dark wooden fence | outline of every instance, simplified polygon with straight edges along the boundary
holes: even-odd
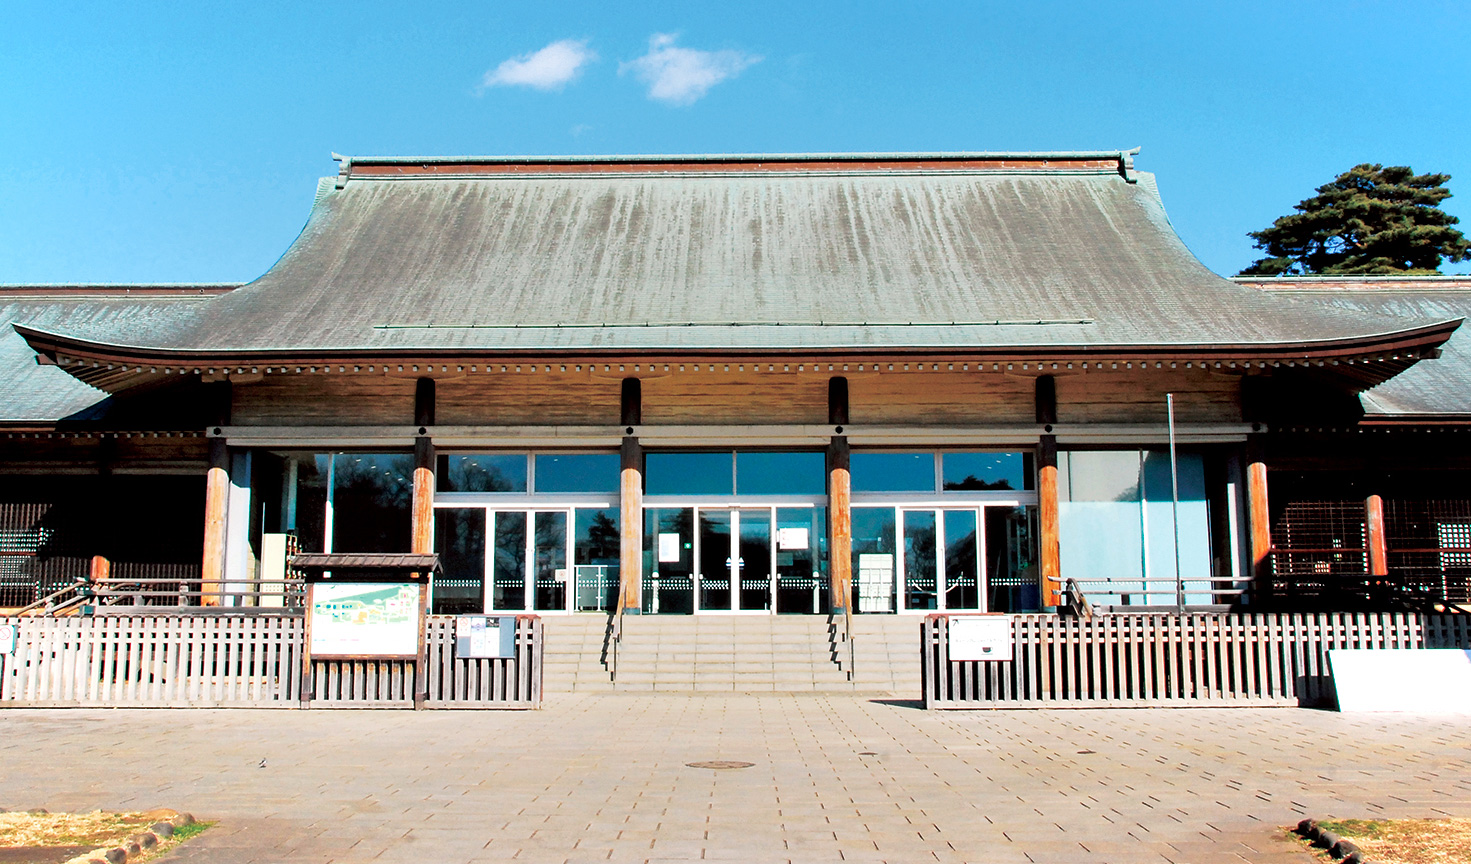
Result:
[[[1471,616],[1406,613],[1188,614],[1115,614],[1086,618],[1034,615],[1012,615],[1014,655],[1011,661],[952,661],[949,657],[949,615],[931,615],[921,625],[923,703],[930,708],[1213,707],[1320,705],[1333,699],[1326,652],[1332,648],[1471,648]]]
[[[416,664],[412,661],[314,661],[308,675],[303,668],[304,620],[301,615],[267,613],[250,615],[122,614],[59,618],[0,618],[0,625],[16,626],[16,651],[0,657],[0,707],[263,707],[416,708]],[[525,615],[518,619],[515,657],[507,659],[461,659],[454,654],[454,618],[431,615],[426,622],[425,699],[418,708],[535,708],[541,701],[543,633],[540,618]]]

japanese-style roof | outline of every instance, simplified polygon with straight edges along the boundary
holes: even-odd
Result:
[[[23,321],[37,327],[101,336],[139,330],[160,331],[190,318],[204,300],[239,286],[235,284],[169,285],[0,285],[0,325]],[[0,423],[9,426],[35,424],[47,426],[69,418],[104,419],[115,402],[107,394],[54,366],[38,364],[36,352],[8,325],[0,333]]]
[[[46,356],[129,364],[281,363],[333,357],[789,353],[982,352],[1015,356],[1102,353],[1196,352],[1318,358],[1378,352],[1386,357],[1378,381],[1446,339],[1460,315],[1417,322],[1271,295],[1211,274],[1186,248],[1168,223],[1152,175],[1134,171],[1130,152],[1085,153],[453,159],[351,159],[337,177],[323,181],[306,227],[281,260],[257,281],[201,305],[188,320],[107,328],[44,320],[22,321],[21,333]],[[115,376],[94,378],[112,389],[129,385]],[[89,375],[87,363],[74,363],[73,374]]]
[[[1237,281],[1270,289],[1271,294],[1351,312],[1399,317],[1409,322],[1471,316],[1471,277],[1431,277],[1310,277]],[[1391,379],[1359,394],[1367,422],[1471,422],[1471,335],[1459,331],[1444,344],[1439,358],[1423,360]]]

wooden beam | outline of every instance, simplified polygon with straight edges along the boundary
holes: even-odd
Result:
[[[427,427],[435,425],[436,399],[436,386],[434,378],[422,377],[417,379],[415,389],[414,424],[419,427]]]
[[[1037,449],[1040,546],[1040,566],[1042,602],[1044,606],[1055,607],[1061,604],[1062,578],[1060,563],[1060,535],[1057,448],[1056,435],[1041,435]]]
[[[629,377],[622,379],[620,391],[620,425],[627,427],[635,427],[642,424],[642,388],[640,378]]]
[[[852,594],[852,524],[850,450],[846,436],[833,436],[828,449],[829,479],[829,535],[830,607],[835,612],[851,608]]]
[[[411,539],[410,552],[420,554],[433,553],[433,501],[435,493],[435,449],[431,438],[426,435],[415,439],[414,454],[415,460],[412,482]]]
[[[1369,572],[1371,576],[1382,577],[1388,576],[1387,551],[1387,543],[1383,502],[1380,495],[1370,495],[1366,500],[1366,527],[1369,563]]]
[[[1035,407],[1035,418],[1037,423],[1045,425],[1057,423],[1057,403],[1055,378],[1051,375],[1041,375],[1036,378],[1034,395]]]
[[[109,559],[101,555],[94,555],[91,560],[89,571],[89,581],[95,584],[107,581],[110,575],[110,563]]]
[[[620,579],[624,610],[636,613],[642,609],[641,580],[643,533],[643,468],[642,449],[636,436],[625,436],[620,449],[621,472],[620,479]]]
[[[225,440],[213,437],[209,442],[209,465],[206,478],[205,531],[200,590],[200,604],[204,606],[219,606],[221,598],[218,593],[223,582],[225,570],[226,521],[230,487],[230,455]]]
[[[835,426],[849,425],[850,420],[850,408],[848,378],[837,376],[829,379],[828,398],[828,424]]]

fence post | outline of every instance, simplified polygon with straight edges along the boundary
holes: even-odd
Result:
[[[1369,495],[1365,502],[1365,518],[1369,564],[1369,575],[1377,577],[1388,577],[1387,546],[1383,501],[1380,495]]]

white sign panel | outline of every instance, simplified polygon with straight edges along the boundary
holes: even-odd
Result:
[[[1331,673],[1340,712],[1402,712],[1471,715],[1471,651],[1450,649],[1330,649],[1328,653]]]
[[[1013,659],[1013,629],[1011,616],[999,615],[952,616],[948,621],[949,659],[955,661],[1009,661]]]
[[[680,561],[680,535],[676,533],[659,533],[658,538],[658,562],[663,563],[676,563]]]
[[[456,656],[463,658],[495,658],[502,659],[514,657],[516,618],[512,616],[491,617],[481,616],[463,616],[456,619]]]
[[[413,657],[417,655],[421,622],[419,585],[404,583],[319,583],[311,586],[310,626],[310,651],[313,656],[362,656]]]
[[[0,654],[10,655],[14,653],[16,646],[17,630],[16,625],[0,625]]]
[[[809,529],[805,527],[787,527],[778,529],[778,550],[805,550],[809,548]]]
[[[894,571],[894,555],[885,554],[861,553],[858,557],[858,586],[859,590],[858,603],[858,611],[864,613],[884,613],[893,611]]]

